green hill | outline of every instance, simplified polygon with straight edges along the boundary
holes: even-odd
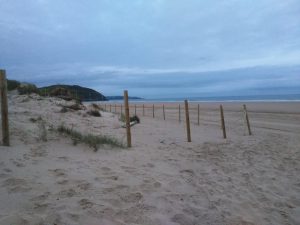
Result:
[[[50,85],[52,86],[43,87],[39,88],[40,94],[43,95],[57,95],[57,92],[60,90],[67,90],[68,92],[68,96],[71,97],[78,99],[79,99],[82,101],[105,101],[107,100],[105,96],[98,92],[94,90],[89,88],[83,87],[76,85]]]

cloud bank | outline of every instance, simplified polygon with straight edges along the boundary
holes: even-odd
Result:
[[[124,88],[130,89],[131,93],[144,97],[185,95],[189,96],[227,94],[256,94],[299,93],[300,62],[300,5],[298,0],[247,0],[243,1],[233,0],[219,1],[221,0],[204,1],[154,0],[150,1],[132,0],[117,1],[101,0],[90,0],[82,2],[67,0],[63,1],[53,0],[0,0],[0,67],[6,69],[10,78],[37,83],[39,86],[58,83],[74,83],[92,87],[108,95],[120,94]]]

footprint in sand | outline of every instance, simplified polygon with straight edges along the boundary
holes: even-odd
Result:
[[[46,203],[34,203],[34,207],[32,208],[36,211],[34,212],[42,213],[46,211],[50,206],[52,204]]]
[[[45,146],[41,145],[40,145],[32,147],[30,149],[30,154],[28,154],[32,157],[43,157],[48,155],[46,151]]]
[[[172,187],[177,187],[182,185],[182,183],[178,180],[174,180],[168,183],[168,185]]]
[[[62,185],[66,185],[70,182],[68,180],[62,179],[64,180],[60,180],[56,182],[57,184]]]
[[[65,156],[60,156],[62,157],[57,157],[57,159],[62,161],[67,162],[69,161],[69,158]]]
[[[122,200],[127,203],[134,203],[138,202],[143,199],[143,195],[139,192],[135,192],[137,193],[131,193],[127,195],[123,196],[120,196],[121,200]]]
[[[80,217],[80,215],[73,213],[67,213],[67,216],[71,219],[76,222],[78,222],[78,221]]]
[[[186,183],[194,183],[195,181],[194,182],[195,175],[194,171],[189,169],[185,169],[187,170],[181,170],[180,173],[181,177],[185,180]]]
[[[74,196],[78,193],[73,189],[71,188],[69,189],[63,190],[58,193],[58,196],[64,198],[69,198]]]
[[[193,225],[198,224],[196,223],[198,222],[193,219],[189,217],[184,214],[178,214],[174,215],[171,219],[172,222],[182,225]]]
[[[98,177],[94,178],[94,180],[99,182],[103,182],[103,180],[115,180],[116,181],[120,178],[117,176],[101,176],[103,177]]]
[[[25,167],[25,164],[21,162],[23,161],[21,160],[14,160],[12,159],[10,160],[15,166],[20,167]]]
[[[8,178],[3,182],[2,187],[6,187],[10,193],[26,192],[32,189],[33,188],[28,187],[27,183],[24,179],[14,178]]]
[[[102,172],[107,172],[105,173],[110,172],[111,172],[111,169],[107,167],[101,167]]]
[[[93,207],[94,205],[94,203],[87,199],[82,199],[78,202],[82,209],[88,209]]]
[[[63,169],[56,169],[52,170],[47,170],[49,171],[54,175],[57,177],[61,177],[65,176],[65,172],[67,172]]]
[[[157,189],[161,187],[162,186],[161,183],[152,178],[153,179],[147,179],[143,180],[143,184],[140,185],[141,189],[146,192],[151,192],[156,190],[153,189]]]
[[[12,216],[7,216],[3,218],[0,219],[0,224],[15,225],[30,225],[30,222],[18,215],[14,215]]]
[[[6,168],[2,170],[6,173],[1,173],[0,176],[0,180],[1,178],[5,178],[9,177],[9,174],[8,173],[12,172],[10,169]]]
[[[32,198],[31,200],[34,201],[41,202],[47,200],[51,193],[49,192],[45,192],[42,194]]]
[[[121,170],[122,168],[123,170],[131,175],[137,176],[142,174],[138,172],[140,171],[136,169],[137,168],[126,166],[121,166]]]
[[[121,168],[127,172],[134,172],[136,169],[133,167],[125,166],[121,166]]]
[[[49,224],[53,225],[51,224],[56,225],[64,224],[66,223],[62,223],[62,218],[59,214],[55,213],[49,213],[51,214],[47,215],[45,219],[43,220],[48,222],[43,224],[47,224],[51,225]]]
[[[154,168],[155,166],[155,165],[151,163],[146,163],[148,164],[143,165],[143,167],[150,168]]]
[[[3,171],[7,173],[13,172],[12,171],[12,170],[8,168],[4,168]]]
[[[81,190],[84,190],[85,191],[91,188],[91,183],[85,182],[87,181],[81,180],[83,181],[77,181],[77,183],[80,183],[76,186]]]
[[[128,191],[129,187],[130,186],[124,185],[116,185],[115,187],[109,188],[103,188],[102,190],[103,194],[113,193],[126,192]]]

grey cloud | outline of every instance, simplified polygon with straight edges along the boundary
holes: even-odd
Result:
[[[45,85],[53,83],[76,83],[104,90],[109,94],[114,94],[117,89],[130,88],[138,95],[143,94],[149,96],[153,93],[179,93],[177,89],[181,89],[183,93],[194,94],[223,91],[232,92],[258,89],[265,86],[271,92],[275,90],[270,86],[286,88],[287,93],[289,85],[292,89],[300,83],[296,75],[299,71],[300,43],[300,5],[298,0],[246,0],[242,1],[234,0],[221,1],[217,0],[207,1],[155,0],[151,1],[131,0],[118,1],[102,0],[75,1],[43,0],[14,0],[10,1],[0,0],[0,50],[0,67],[8,70],[8,74],[13,78]]]

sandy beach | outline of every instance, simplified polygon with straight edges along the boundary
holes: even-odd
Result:
[[[241,107],[243,103],[223,103],[227,135],[228,139],[223,139],[220,126],[219,103],[200,103],[200,125],[197,120],[197,103],[190,103],[192,143],[187,143],[183,104],[181,106],[181,122],[178,121],[178,103],[165,103],[166,120],[164,120],[161,106],[155,109],[155,118],[152,118],[151,103],[146,104],[147,108],[144,117],[142,111],[142,103],[138,103],[137,114],[142,122],[131,127],[133,148],[113,148],[108,145],[102,146],[96,151],[81,142],[75,145],[71,138],[57,132],[57,127],[62,124],[79,132],[97,135],[106,135],[114,137],[126,144],[126,133],[117,113],[101,111],[102,117],[94,117],[87,114],[90,104],[86,104],[86,109],[61,113],[62,105],[73,104],[57,98],[46,98],[35,95],[25,96],[9,94],[9,117],[11,141],[11,147],[0,146],[0,225],[84,225],[200,225],[204,224],[229,225],[263,225],[300,224],[300,102],[293,102],[247,103],[251,127],[253,135],[248,136]],[[134,104],[130,112],[134,114]]]

